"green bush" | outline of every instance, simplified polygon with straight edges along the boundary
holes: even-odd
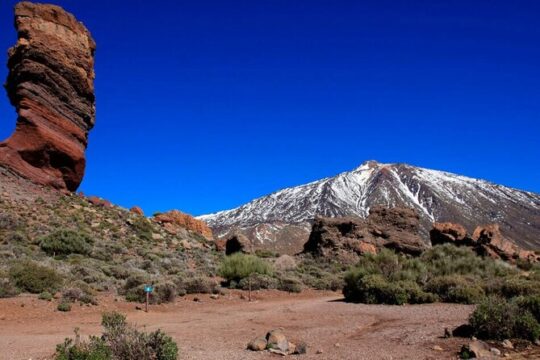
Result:
[[[152,240],[153,228],[153,227],[149,220],[144,217],[137,217],[131,224],[138,237],[144,240],[148,241]]]
[[[42,238],[39,244],[42,250],[51,256],[60,255],[78,254],[89,255],[92,251],[94,241],[89,235],[83,232],[78,232],[71,230],[59,230]]]
[[[12,282],[20,289],[27,292],[38,294],[45,291],[54,292],[59,289],[62,283],[62,279],[56,271],[52,269],[30,261],[22,261],[14,264],[10,269],[9,274]]]
[[[0,298],[4,298],[13,297],[19,294],[19,290],[18,290],[10,279],[2,278],[0,278]]]
[[[536,340],[540,335],[540,325],[535,317],[528,309],[521,307],[517,301],[509,300],[493,296],[487,298],[478,305],[476,309],[469,318],[469,322],[478,338],[486,339],[501,340],[509,338],[521,338],[531,340]]]
[[[237,282],[253,274],[270,275],[272,273],[270,265],[268,263],[256,256],[239,253],[235,253],[235,254],[228,256],[222,261],[219,272],[221,276],[229,281],[235,281]]]
[[[251,281],[251,290],[270,289],[274,289],[278,288],[279,282],[278,280],[270,276],[262,274],[254,274],[249,277],[241,279],[235,287],[245,290],[249,290],[250,284]]]
[[[96,305],[98,304],[96,299],[91,292],[87,290],[83,290],[79,288],[74,287],[72,288],[67,288],[62,291],[62,301],[68,303],[79,302],[83,304],[89,304]]]
[[[71,304],[67,302],[63,301],[59,303],[57,307],[57,310],[63,312],[67,312],[71,311]]]
[[[48,301],[52,301],[53,297],[53,296],[50,292],[46,291],[44,291],[38,295],[38,299]]]
[[[127,323],[124,315],[112,312],[103,314],[102,323],[104,330],[102,337],[90,337],[88,342],[74,341],[71,339],[66,339],[63,344],[57,345],[55,357],[56,360],[102,360],[125,359],[152,360],[176,360],[178,356],[178,347],[171,337],[165,334],[159,329],[150,333],[143,333]],[[77,329],[75,333],[78,339],[79,336]]]
[[[279,284],[278,288],[279,290],[288,292],[293,293],[300,293],[303,289],[302,283],[299,279],[292,277],[286,277],[279,280]]]
[[[481,287],[474,284],[469,280],[459,275],[447,275],[445,276],[440,276],[432,278],[425,286],[425,290],[430,293],[437,294],[440,299],[445,302],[472,304],[481,300],[484,296],[484,291]]]
[[[194,276],[187,279],[177,278],[176,284],[179,289],[184,289],[187,294],[208,294],[213,293],[214,289],[219,285],[213,280],[205,276]]]
[[[407,303],[417,303],[439,301],[470,304],[477,303],[485,298],[486,294],[496,294],[509,298],[522,295],[540,294],[540,281],[531,279],[537,275],[533,271],[530,279],[520,278],[518,272],[509,265],[492,259],[478,256],[469,248],[445,244],[428,249],[418,259],[383,249],[379,254],[370,254],[362,256],[356,266],[346,272],[343,292],[347,301],[362,302],[403,303],[405,297]]]

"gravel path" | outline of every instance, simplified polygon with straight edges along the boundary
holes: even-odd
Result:
[[[153,306],[148,314],[134,309],[136,305],[115,300],[113,296],[102,297],[98,307],[75,307],[71,313],[60,313],[55,310],[55,304],[41,301],[32,296],[23,296],[13,299],[0,299],[0,359],[49,359],[56,345],[67,336],[72,336],[74,327],[79,327],[82,335],[99,334],[100,312],[114,310],[128,314],[128,320],[148,330],[160,328],[174,337],[181,348],[181,359],[269,359],[277,357],[266,353],[255,353],[244,350],[247,342],[255,337],[264,335],[268,330],[279,327],[284,328],[285,334],[294,342],[302,340],[308,344],[308,354],[298,358],[308,359],[455,359],[457,351],[466,339],[440,339],[445,327],[452,328],[465,322],[473,307],[462,305],[440,304],[396,306],[350,304],[342,302],[339,294],[309,291],[298,295],[291,295],[279,292],[267,292],[256,294],[257,300],[251,303],[240,299],[239,293],[235,292],[218,300],[211,300],[208,295],[198,295],[202,302],[193,302],[193,296],[184,297],[173,304]],[[435,345],[440,346],[444,351],[432,350]]]

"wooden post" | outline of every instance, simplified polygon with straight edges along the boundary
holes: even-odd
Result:
[[[252,295],[251,297],[252,292],[251,275],[251,273],[248,277],[248,288],[249,292],[248,297],[249,302],[253,301],[252,300]]]
[[[150,295],[149,291],[146,291],[146,297],[145,312],[148,312],[149,298],[149,293]]]

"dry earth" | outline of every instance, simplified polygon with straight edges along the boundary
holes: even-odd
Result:
[[[43,301],[29,295],[0,300],[0,359],[50,359],[56,344],[72,334],[75,327],[79,327],[83,335],[100,333],[100,314],[104,311],[116,310],[127,314],[129,321],[149,330],[160,328],[174,337],[181,348],[181,359],[269,359],[277,357],[266,353],[255,353],[244,350],[247,342],[273,328],[282,327],[293,342],[303,340],[308,344],[308,354],[298,357],[304,359],[455,359],[456,352],[466,340],[457,338],[447,339],[440,338],[445,327],[453,327],[465,322],[472,308],[464,305],[439,304],[404,306],[365,305],[343,303],[338,293],[308,291],[301,294],[286,294],[278,292],[262,292],[257,294],[253,303],[241,299],[237,291],[214,301],[207,295],[198,295],[202,302],[195,302],[192,295],[179,299],[174,304],[151,306],[149,314],[135,309],[135,304],[118,301],[111,295],[100,298],[100,305],[91,307],[76,305],[70,313],[56,312],[56,303]],[[436,344],[443,348],[443,352],[432,350]]]

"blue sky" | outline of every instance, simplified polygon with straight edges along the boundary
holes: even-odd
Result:
[[[401,162],[454,172],[540,193],[540,25],[540,2],[523,0],[440,1],[436,0],[380,1],[218,1],[52,0],[76,15],[92,32],[98,45],[96,63],[97,118],[87,153],[87,172],[80,190],[103,197],[123,206],[140,205],[148,213],[176,208],[196,215],[234,207],[261,195],[349,170],[370,159],[386,162]],[[11,10],[16,1],[8,0],[0,2],[0,49],[6,49],[16,41]],[[16,116],[5,95],[0,96],[0,138],[6,138],[14,128]],[[0,79],[6,79],[7,69],[1,65]],[[0,62],[6,63],[5,50]]]

